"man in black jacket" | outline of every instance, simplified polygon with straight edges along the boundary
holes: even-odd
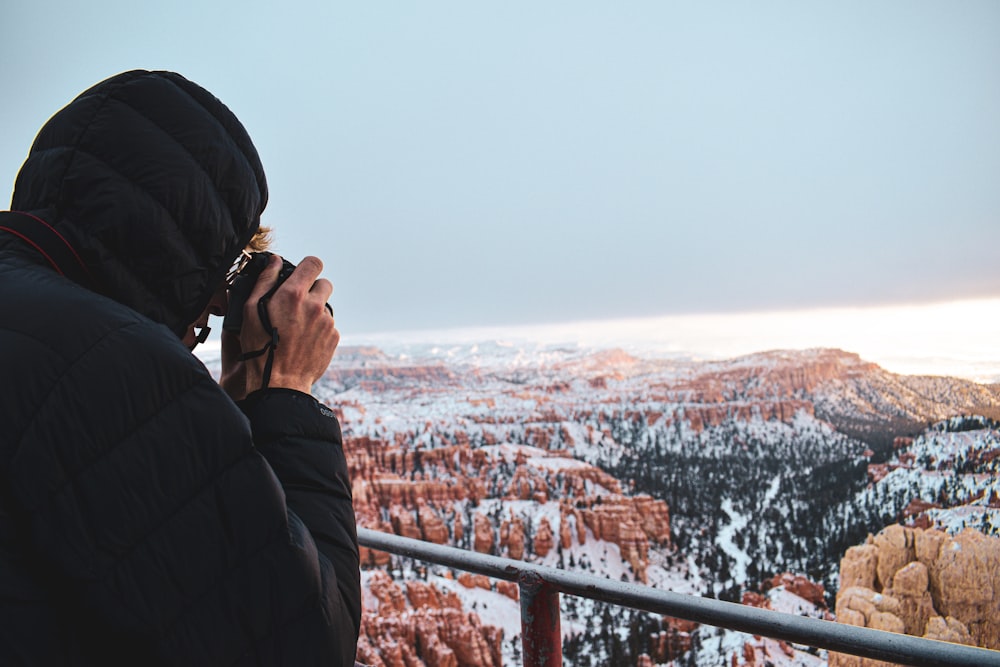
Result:
[[[214,96],[175,73],[134,71],[115,76],[84,92],[43,126],[17,179],[11,211],[0,216],[0,665],[353,665],[359,628],[360,592],[356,530],[340,428],[332,412],[308,394],[334,354],[339,336],[325,305],[332,289],[317,258],[306,258],[270,299],[266,315],[280,333],[265,388],[264,355],[239,362],[239,352],[261,349],[271,340],[257,314],[256,301],[275,283],[281,263],[274,257],[248,300],[241,332],[223,339],[223,390],[190,351],[196,326],[225,309],[225,275],[256,233],[268,193],[257,153],[240,122]]]

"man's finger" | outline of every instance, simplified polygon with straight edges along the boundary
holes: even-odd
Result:
[[[310,294],[324,301],[328,301],[333,292],[333,284],[328,280],[322,278],[315,281],[309,290]]]
[[[308,291],[316,280],[323,268],[323,263],[319,258],[312,256],[306,256],[298,265],[286,282],[290,289],[297,290]]]
[[[268,263],[264,270],[262,271],[247,300],[246,305],[256,310],[257,304],[261,297],[265,295],[275,282],[282,266],[283,259],[278,255],[274,255],[268,258]]]

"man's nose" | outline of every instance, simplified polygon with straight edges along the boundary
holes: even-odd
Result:
[[[226,286],[222,286],[214,293],[209,305],[209,313],[214,316],[224,316],[228,309],[228,294]]]

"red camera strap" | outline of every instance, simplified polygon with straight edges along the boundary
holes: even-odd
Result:
[[[40,218],[28,213],[13,211],[0,211],[0,231],[5,231],[16,236],[40,253],[58,273],[90,289],[96,289],[96,281],[74,248],[56,229]]]

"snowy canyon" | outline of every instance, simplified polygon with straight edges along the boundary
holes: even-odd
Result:
[[[828,618],[866,608],[863,589],[880,596],[893,582],[850,573],[852,597],[843,603],[841,561],[853,549],[872,547],[885,527],[904,523],[909,531],[927,531],[955,541],[965,528],[989,539],[984,553],[998,553],[999,534],[1000,386],[950,378],[893,374],[851,353],[830,349],[767,352],[714,361],[642,358],[620,351],[486,342],[388,353],[373,347],[342,348],[314,392],[341,417],[359,525],[442,544],[674,590]],[[369,550],[362,550],[365,605],[359,660],[375,665],[519,665],[519,615],[516,586]],[[838,656],[570,597],[562,598],[564,665],[834,664]],[[971,642],[996,642],[999,602],[989,602],[962,623],[949,609],[958,609],[929,573],[921,624],[959,622]]]

